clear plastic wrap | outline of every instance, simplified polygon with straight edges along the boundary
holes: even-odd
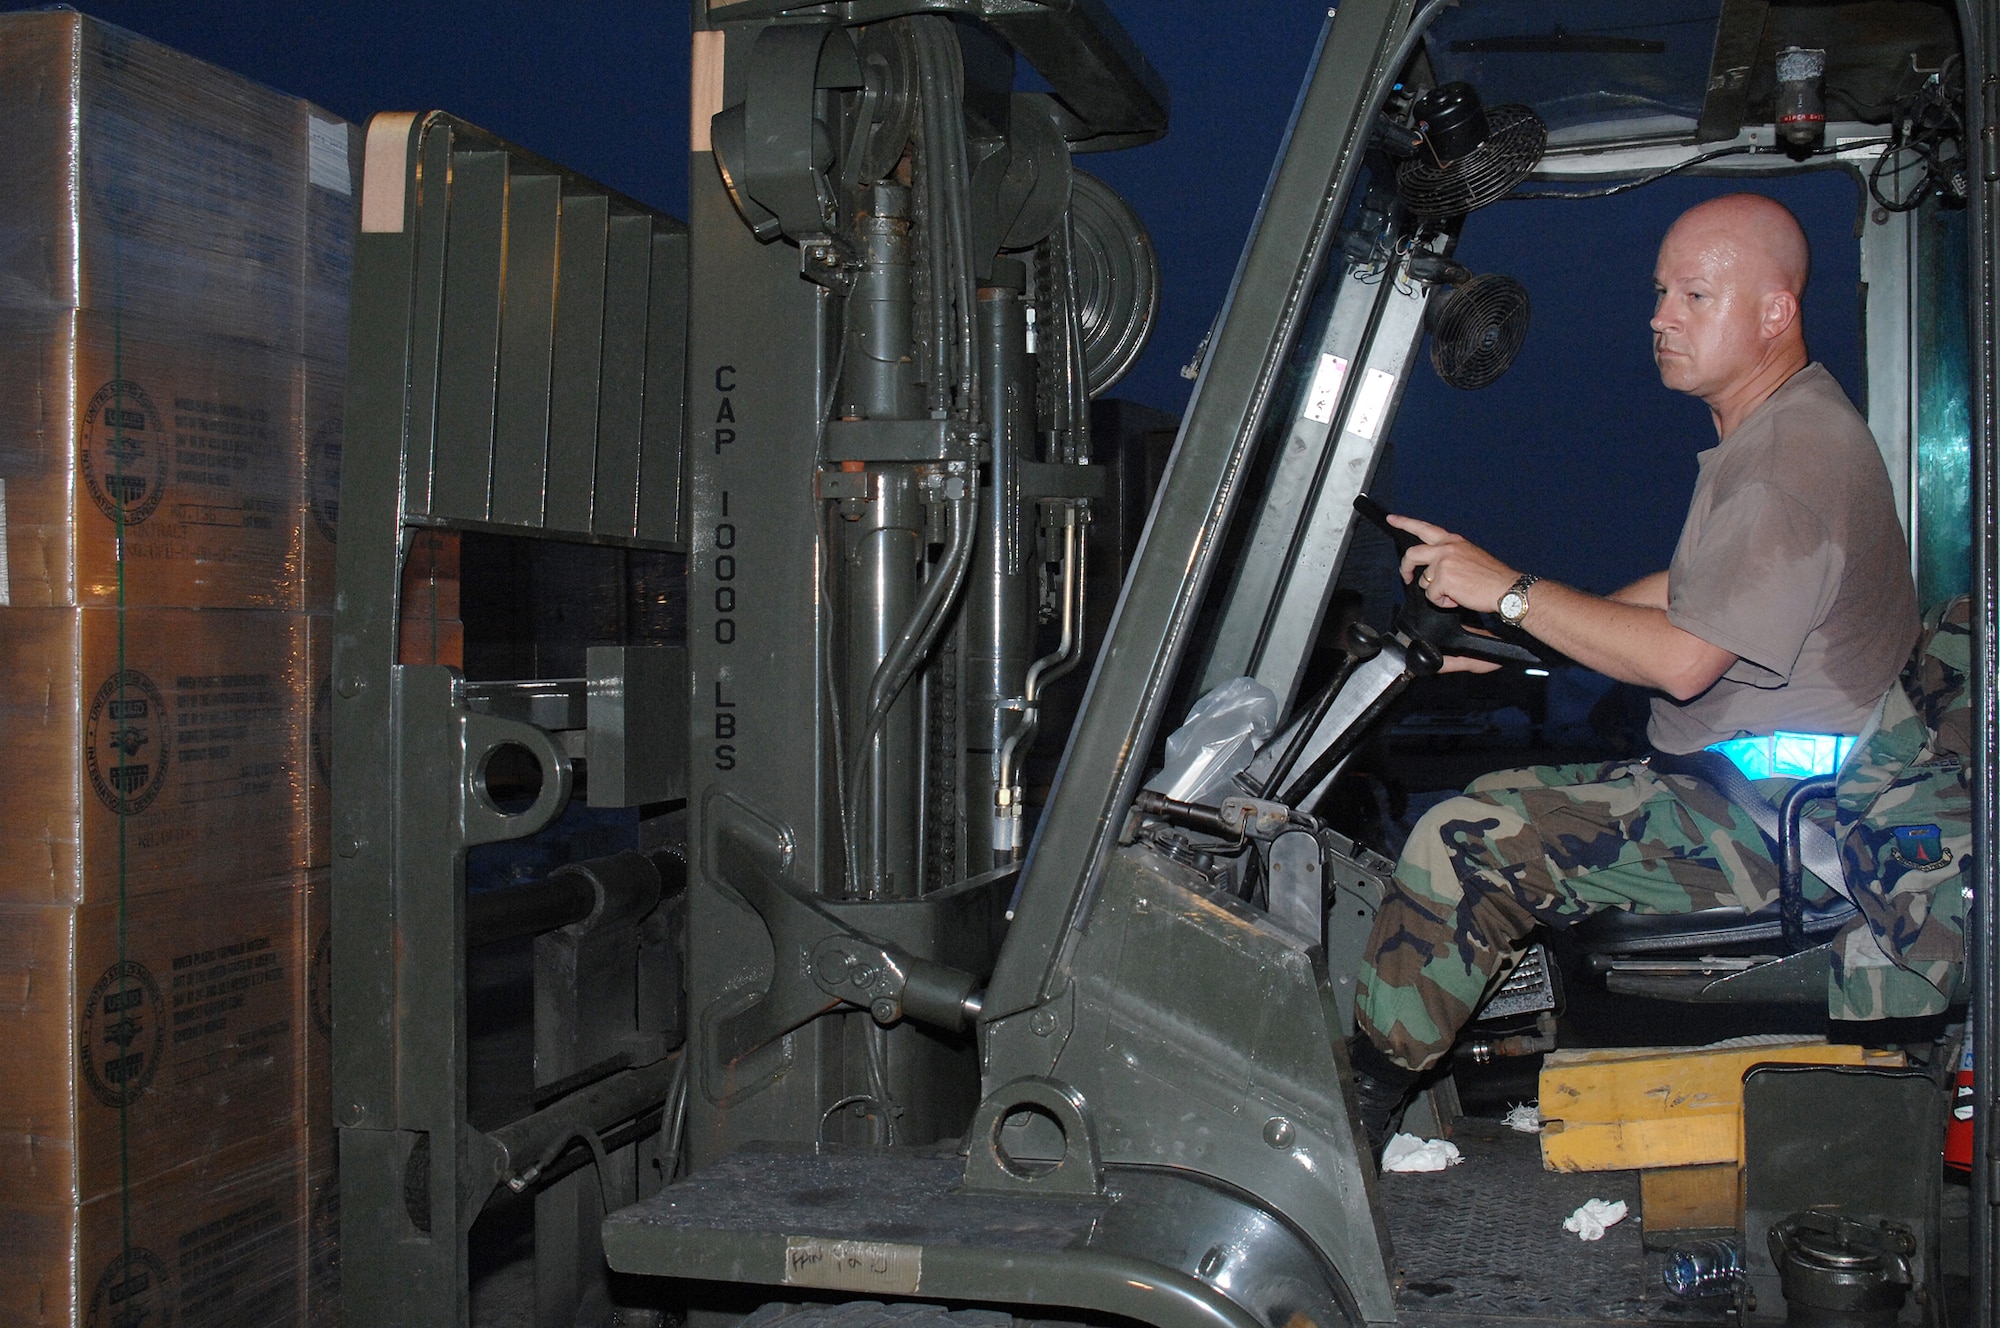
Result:
[[[175,324],[283,350],[297,349],[302,325],[300,284],[309,152],[299,102],[147,39],[72,12],[47,11],[0,17],[0,99],[10,131],[0,141],[0,177],[8,181],[8,206],[0,223],[0,304],[45,311],[64,308],[125,309]]]
[[[333,608],[336,546],[340,519],[339,494],[343,440],[344,367],[309,360],[300,368],[300,430],[303,448],[300,534],[299,593],[308,612],[330,614]]]
[[[306,680],[305,749],[302,761],[306,802],[306,865],[310,868],[324,868],[331,864],[330,829],[332,790],[332,715],[333,709],[332,658],[334,619],[329,615],[309,615],[304,622],[307,635],[305,655]]]
[[[1166,739],[1166,764],[1144,787],[1181,801],[1214,806],[1235,790],[1232,777],[1247,766],[1259,745],[1270,738],[1278,717],[1279,701],[1269,688],[1250,677],[1237,677],[1222,684],[1200,699],[1190,710],[1184,723]]]
[[[339,1194],[337,1164],[337,1130],[333,1115],[331,1067],[332,1029],[330,872],[320,870],[309,873],[301,900],[304,920],[300,938],[305,947],[303,997],[297,1042],[303,1057],[299,1080],[304,1097],[298,1115],[300,1142],[297,1154],[305,1163],[304,1222],[300,1232],[300,1266],[303,1270],[304,1313],[299,1321],[307,1328],[339,1323]]]
[[[294,876],[226,890],[203,886],[70,910],[35,909],[0,913],[8,940],[3,971],[40,976],[26,1000],[0,1011],[0,1061],[11,1079],[36,1081],[9,1089],[0,1118],[0,1205],[89,1203],[211,1154],[295,1152],[301,1030],[296,1026],[304,950],[300,940],[302,879]]]
[[[0,903],[69,907],[205,886],[215,888],[295,874],[305,866],[307,731],[306,618],[290,613],[211,610],[10,609],[0,614],[0,724],[14,772],[0,787]]]
[[[15,772],[0,790],[0,1246],[0,1323],[318,1326],[337,1322],[338,1200],[331,1101],[327,879],[327,840],[331,619],[347,327],[362,132],[324,111],[71,11],[0,14],[0,488],[0,725]]]
[[[296,1154],[271,1148],[247,1155],[241,1149],[214,1155],[193,1154],[180,1168],[79,1205],[0,1205],[0,1323],[104,1328],[108,1325],[171,1325],[175,1328],[289,1328],[302,1322],[333,1323],[323,1311],[313,1320],[309,1264],[296,1254],[310,1220],[301,1201],[302,1174]]]
[[[122,313],[86,310],[59,313],[42,326],[0,325],[0,400],[0,479],[6,483],[7,605],[26,608],[71,605],[296,608],[302,592],[298,562],[301,513],[300,422],[294,400],[299,357]]]
[[[319,110],[146,40],[66,11],[0,15],[0,275],[0,605],[106,604],[331,609],[330,553],[313,513],[337,487],[339,387],[343,380],[359,130]],[[319,467],[307,464],[317,436]]]

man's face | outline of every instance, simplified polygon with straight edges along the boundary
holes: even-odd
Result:
[[[1651,322],[1655,358],[1664,386],[1713,402],[1757,368],[1766,349],[1760,331],[1763,300],[1757,283],[1747,279],[1755,265],[1725,228],[1709,226],[1676,226],[1663,242],[1655,272],[1656,308]]]

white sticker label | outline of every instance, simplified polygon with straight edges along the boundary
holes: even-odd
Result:
[[[1396,376],[1383,370],[1371,369],[1367,373],[1357,395],[1356,401],[1347,426],[1347,430],[1366,440],[1374,440],[1387,412],[1390,397],[1396,382]]]
[[[923,1247],[915,1245],[788,1236],[783,1275],[784,1285],[894,1294],[913,1294],[919,1290]]]
[[[351,196],[352,185],[348,162],[348,128],[344,123],[324,121],[309,115],[309,180],[312,185],[330,190],[344,196]]]
[[[1306,419],[1322,424],[1330,424],[1349,366],[1349,360],[1329,354],[1322,354],[1308,393],[1303,415]]]
[[[10,582],[7,559],[7,522],[5,480],[0,477],[0,607],[7,607],[10,603]]]

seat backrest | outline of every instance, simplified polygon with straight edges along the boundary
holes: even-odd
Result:
[[[1880,721],[1844,764],[1839,779],[1837,832],[1850,891],[1862,917],[1835,941],[1832,1015],[1855,1020],[1935,1014],[1949,1003],[1962,961],[1971,836],[1973,725],[1969,682],[1972,648],[1969,597],[1959,596],[1928,612],[1911,660],[1884,700]]]

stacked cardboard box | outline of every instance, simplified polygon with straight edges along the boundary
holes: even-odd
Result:
[[[400,613],[398,644],[400,664],[464,666],[465,645],[461,601],[461,534],[448,531],[424,531],[415,533],[403,565],[399,595]]]
[[[0,714],[11,770],[0,790],[0,1321],[39,1324],[169,1321],[181,1325],[330,1322],[334,1239],[326,930],[328,688],[348,285],[361,136],[337,117],[73,12],[0,14],[0,417]]]

